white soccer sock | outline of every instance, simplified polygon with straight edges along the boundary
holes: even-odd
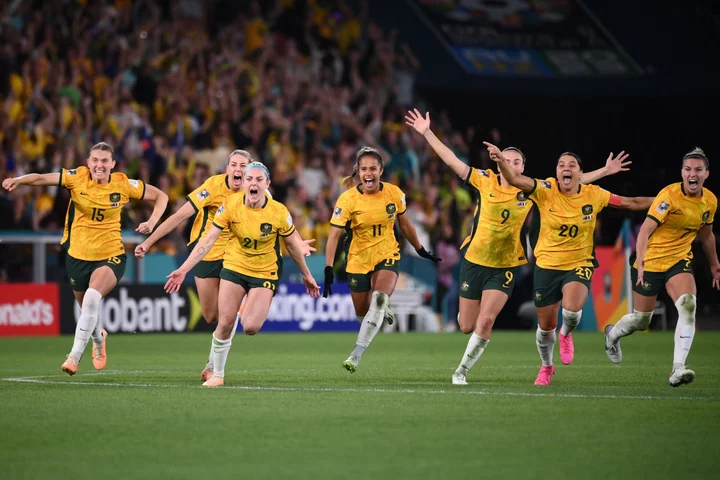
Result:
[[[569,311],[563,308],[562,311],[562,317],[563,323],[561,327],[561,334],[565,336],[569,335],[576,328],[580,321],[582,316],[582,310],[577,312]]]
[[[95,345],[102,345],[104,339],[102,333],[102,321],[98,315],[95,327],[92,333],[92,340]]]
[[[543,366],[553,366],[553,356],[554,346],[556,342],[556,330],[543,330],[538,326],[536,333],[536,342]]]
[[[653,312],[641,312],[634,310],[632,314],[626,314],[615,324],[608,334],[608,340],[613,344],[617,343],[619,339],[629,335],[637,331],[648,329],[652,318]]]
[[[474,365],[480,357],[490,341],[481,337],[475,333],[473,333],[470,338],[461,362],[458,369],[462,369],[467,373]]]
[[[83,300],[83,304],[80,316],[77,323],[74,341],[70,355],[79,361],[82,357],[84,351],[97,322],[99,311],[100,302],[102,298],[100,292],[91,288],[86,291]]]
[[[223,340],[217,339],[213,333],[212,352],[211,357],[214,367],[213,375],[219,377],[224,378],[224,370],[232,342],[232,339]]]
[[[213,352],[214,340],[215,338],[213,334],[213,342],[211,342],[211,350],[206,367],[215,369],[214,368]],[[237,330],[238,323],[240,322],[240,317],[239,312],[236,316],[236,319],[234,323],[230,338],[229,339],[231,342],[234,337]]]
[[[236,333],[238,325],[240,322],[240,317],[239,312],[236,316],[236,319],[233,325],[232,331],[231,333],[230,340],[232,340]]]
[[[679,315],[675,331],[674,350],[673,370],[685,367],[685,363],[691,347],[695,332],[695,319],[697,303],[695,295],[689,294],[684,294],[674,303]]]
[[[359,323],[362,324],[363,320],[364,320],[365,316],[356,315],[356,317]]]
[[[352,355],[360,359],[364,352],[370,344],[382,325],[383,324],[386,307],[388,300],[388,295],[383,292],[373,291],[370,308],[365,316],[360,328],[355,348]]]

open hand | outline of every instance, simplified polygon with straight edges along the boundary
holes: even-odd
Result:
[[[429,112],[425,112],[427,113],[424,119],[417,109],[414,109],[414,111],[409,110],[407,115],[405,116],[406,124],[412,127],[419,133],[423,136],[430,128],[430,123]]]

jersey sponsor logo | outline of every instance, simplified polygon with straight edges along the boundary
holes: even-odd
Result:
[[[545,180],[541,180],[540,182],[543,187],[547,189],[551,189],[552,188],[550,182],[549,182]]]
[[[272,225],[269,223],[263,223],[260,225],[261,237],[265,237],[269,235],[272,231]]]
[[[72,170],[67,170],[67,174],[70,175],[75,175],[77,174],[77,170],[75,169],[70,169]]]
[[[114,192],[116,193],[111,193],[109,196],[110,202],[115,203],[120,202],[121,198],[121,197],[120,193]]]
[[[582,206],[582,211],[583,215],[589,215],[593,213],[593,206],[589,204]]]
[[[196,195],[197,199],[202,201],[210,196],[210,193],[205,189],[203,189],[203,190],[197,193]]]
[[[662,214],[663,214],[668,211],[668,210],[670,206],[669,204],[663,201],[656,207],[656,211]]]
[[[710,212],[709,211],[705,211],[702,216],[702,220],[703,222],[707,222],[710,216]]]
[[[139,181],[134,179],[128,179],[129,184],[133,187],[135,188],[139,188]]]
[[[342,212],[342,208],[338,207],[334,209],[333,217],[338,218],[340,218],[340,216]]]
[[[85,192],[81,191],[80,194],[82,196],[86,196],[89,195]]]

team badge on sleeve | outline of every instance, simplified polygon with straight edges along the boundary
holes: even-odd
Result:
[[[668,211],[668,210],[670,206],[669,204],[663,201],[656,207],[656,211],[662,214],[663,214]]]
[[[547,189],[551,189],[551,183],[545,180],[541,180],[540,182],[543,187]]]
[[[333,217],[338,218],[340,218],[340,216],[342,212],[342,208],[338,207],[334,209]]]
[[[67,170],[67,174],[70,175],[75,175],[77,174],[77,170],[75,169],[70,169],[72,170]]]
[[[139,184],[138,180],[132,179],[128,179],[129,184],[134,188],[139,188]]]
[[[293,222],[292,217],[291,215],[288,215],[286,219],[286,220],[288,227],[289,227],[293,226]]]
[[[216,213],[216,216],[222,213],[225,209],[224,210],[224,205],[223,205],[219,207]]]
[[[480,175],[487,177],[489,177],[488,173],[484,170],[477,170]]]
[[[401,198],[401,203],[404,207],[406,204],[406,196],[404,193]]]
[[[702,220],[703,222],[707,222],[710,216],[710,212],[709,211],[705,211],[702,216]]]
[[[202,201],[210,196],[209,192],[205,189],[203,189],[203,190],[197,193],[196,195],[197,199]]]

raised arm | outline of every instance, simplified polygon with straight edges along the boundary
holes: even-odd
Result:
[[[334,276],[333,265],[337,249],[343,229],[331,225],[331,228],[328,237],[325,250],[325,255],[326,265],[324,270],[324,274],[323,297],[326,298],[332,293],[332,285],[334,281]]]
[[[614,195],[612,195],[609,205],[620,209],[623,209],[637,211],[648,210],[654,201],[654,197],[621,197]]]
[[[155,243],[179,226],[182,222],[191,217],[195,214],[195,210],[190,202],[186,202],[181,208],[162,223],[146,240],[136,247],[135,252],[135,256],[138,258],[143,258],[144,256]]]
[[[712,286],[720,290],[720,261],[718,260],[716,239],[712,229],[712,225],[703,225],[699,232],[698,236],[710,267],[713,279]]]
[[[414,128],[419,133],[424,136],[428,143],[436,153],[443,161],[447,165],[459,176],[463,179],[466,179],[470,171],[470,167],[459,159],[443,142],[438,139],[430,129],[430,123],[429,112],[427,112],[424,119],[416,108],[414,111],[408,111],[408,115],[405,116],[406,124]]]
[[[627,168],[633,161],[624,161],[630,156],[623,151],[613,158],[613,153],[611,152],[604,167],[587,173],[583,173],[581,179],[581,183],[586,184],[594,183],[602,178],[624,171],[628,171],[631,169]]]
[[[146,185],[146,187],[144,199],[155,203],[151,216],[147,221],[140,224],[136,230],[139,233],[147,234],[151,233],[167,207],[168,197],[166,193],[151,185]]]
[[[414,226],[410,221],[407,215],[403,214],[398,216],[398,221],[399,227],[404,236],[411,244],[415,249],[419,256],[426,258],[436,263],[442,260],[439,257],[427,251],[418,239],[416,230]]]
[[[303,281],[306,287],[306,292],[314,298],[318,298],[320,294],[320,290],[309,269],[307,266],[304,255],[305,245],[299,235],[291,235],[287,237],[283,237],[288,253],[300,270],[303,277]]]
[[[657,221],[651,218],[646,218],[638,233],[636,247],[638,278],[636,285],[642,285],[643,283],[644,266],[645,262],[644,260],[650,235],[654,232],[658,225]]]
[[[491,160],[495,161],[498,165],[500,171],[509,184],[520,189],[524,192],[528,193],[533,191],[535,187],[535,180],[514,171],[507,162],[506,159],[498,147],[488,142],[483,142],[486,146],[490,155]]]
[[[165,286],[165,292],[170,293],[177,292],[182,284],[185,277],[207,254],[212,248],[219,237],[222,230],[213,224],[208,232],[196,245],[184,263],[179,268],[168,275],[168,280]]]
[[[42,174],[32,173],[14,178],[7,178],[2,183],[3,188],[9,191],[12,191],[20,185],[37,186],[58,186],[60,183],[61,173],[52,173]]]

